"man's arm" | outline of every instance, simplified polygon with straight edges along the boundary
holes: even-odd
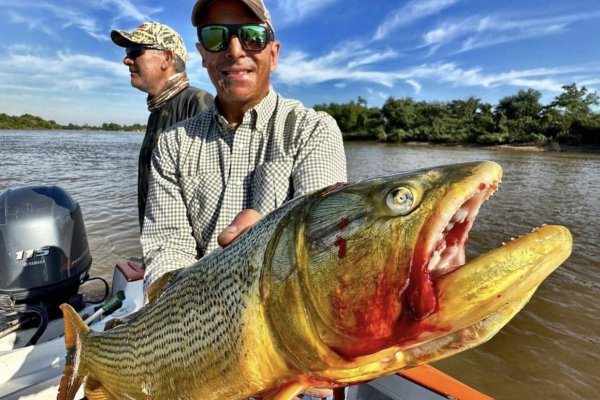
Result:
[[[152,283],[166,272],[189,266],[197,259],[196,244],[188,218],[187,211],[177,176],[178,147],[175,140],[168,141],[169,134],[175,136],[175,131],[169,131],[162,135],[154,152],[152,158],[148,198],[146,208],[144,226],[141,237],[141,241],[146,271],[144,282],[144,287],[146,291]]]

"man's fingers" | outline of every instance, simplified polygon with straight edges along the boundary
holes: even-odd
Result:
[[[261,214],[257,211],[253,209],[246,209],[238,213],[230,225],[219,234],[217,238],[217,242],[221,247],[225,247],[231,243],[248,228],[261,219]]]

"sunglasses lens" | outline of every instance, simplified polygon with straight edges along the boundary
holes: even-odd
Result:
[[[131,59],[134,59],[138,57],[142,54],[143,54],[144,50],[142,47],[136,46],[134,47],[128,47],[126,50],[126,56]]]
[[[264,49],[267,43],[267,31],[264,26],[256,25],[244,25],[239,30],[239,39],[244,49],[252,51],[259,51]]]
[[[219,26],[210,26],[202,28],[201,32],[200,37],[202,44],[206,50],[214,52],[222,51],[227,47],[228,41],[229,31],[227,27]]]
[[[128,58],[133,59],[134,59],[140,56],[144,53],[147,48],[152,48],[148,46],[138,45],[134,45],[126,48],[126,54]]]
[[[264,26],[256,24],[244,24],[242,25],[208,25],[199,29],[199,38],[203,46],[207,51],[214,52],[219,52],[225,50],[229,45],[231,35],[236,35],[243,49],[251,51],[260,51],[265,48],[269,40],[269,30]]]

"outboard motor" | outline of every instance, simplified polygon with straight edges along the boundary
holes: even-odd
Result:
[[[0,195],[0,315],[0,323],[10,324],[11,316],[21,314],[37,314],[38,323],[43,324],[45,320],[59,315],[58,306],[66,301],[81,309],[83,302],[77,292],[81,283],[87,276],[92,261],[80,207],[78,203],[63,189],[57,186],[37,185],[4,190]]]

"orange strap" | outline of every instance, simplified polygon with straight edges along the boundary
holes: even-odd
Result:
[[[443,395],[460,400],[493,400],[493,398],[482,393],[457,380],[437,369],[429,365],[423,365],[418,367],[402,370],[398,374],[412,381]]]

